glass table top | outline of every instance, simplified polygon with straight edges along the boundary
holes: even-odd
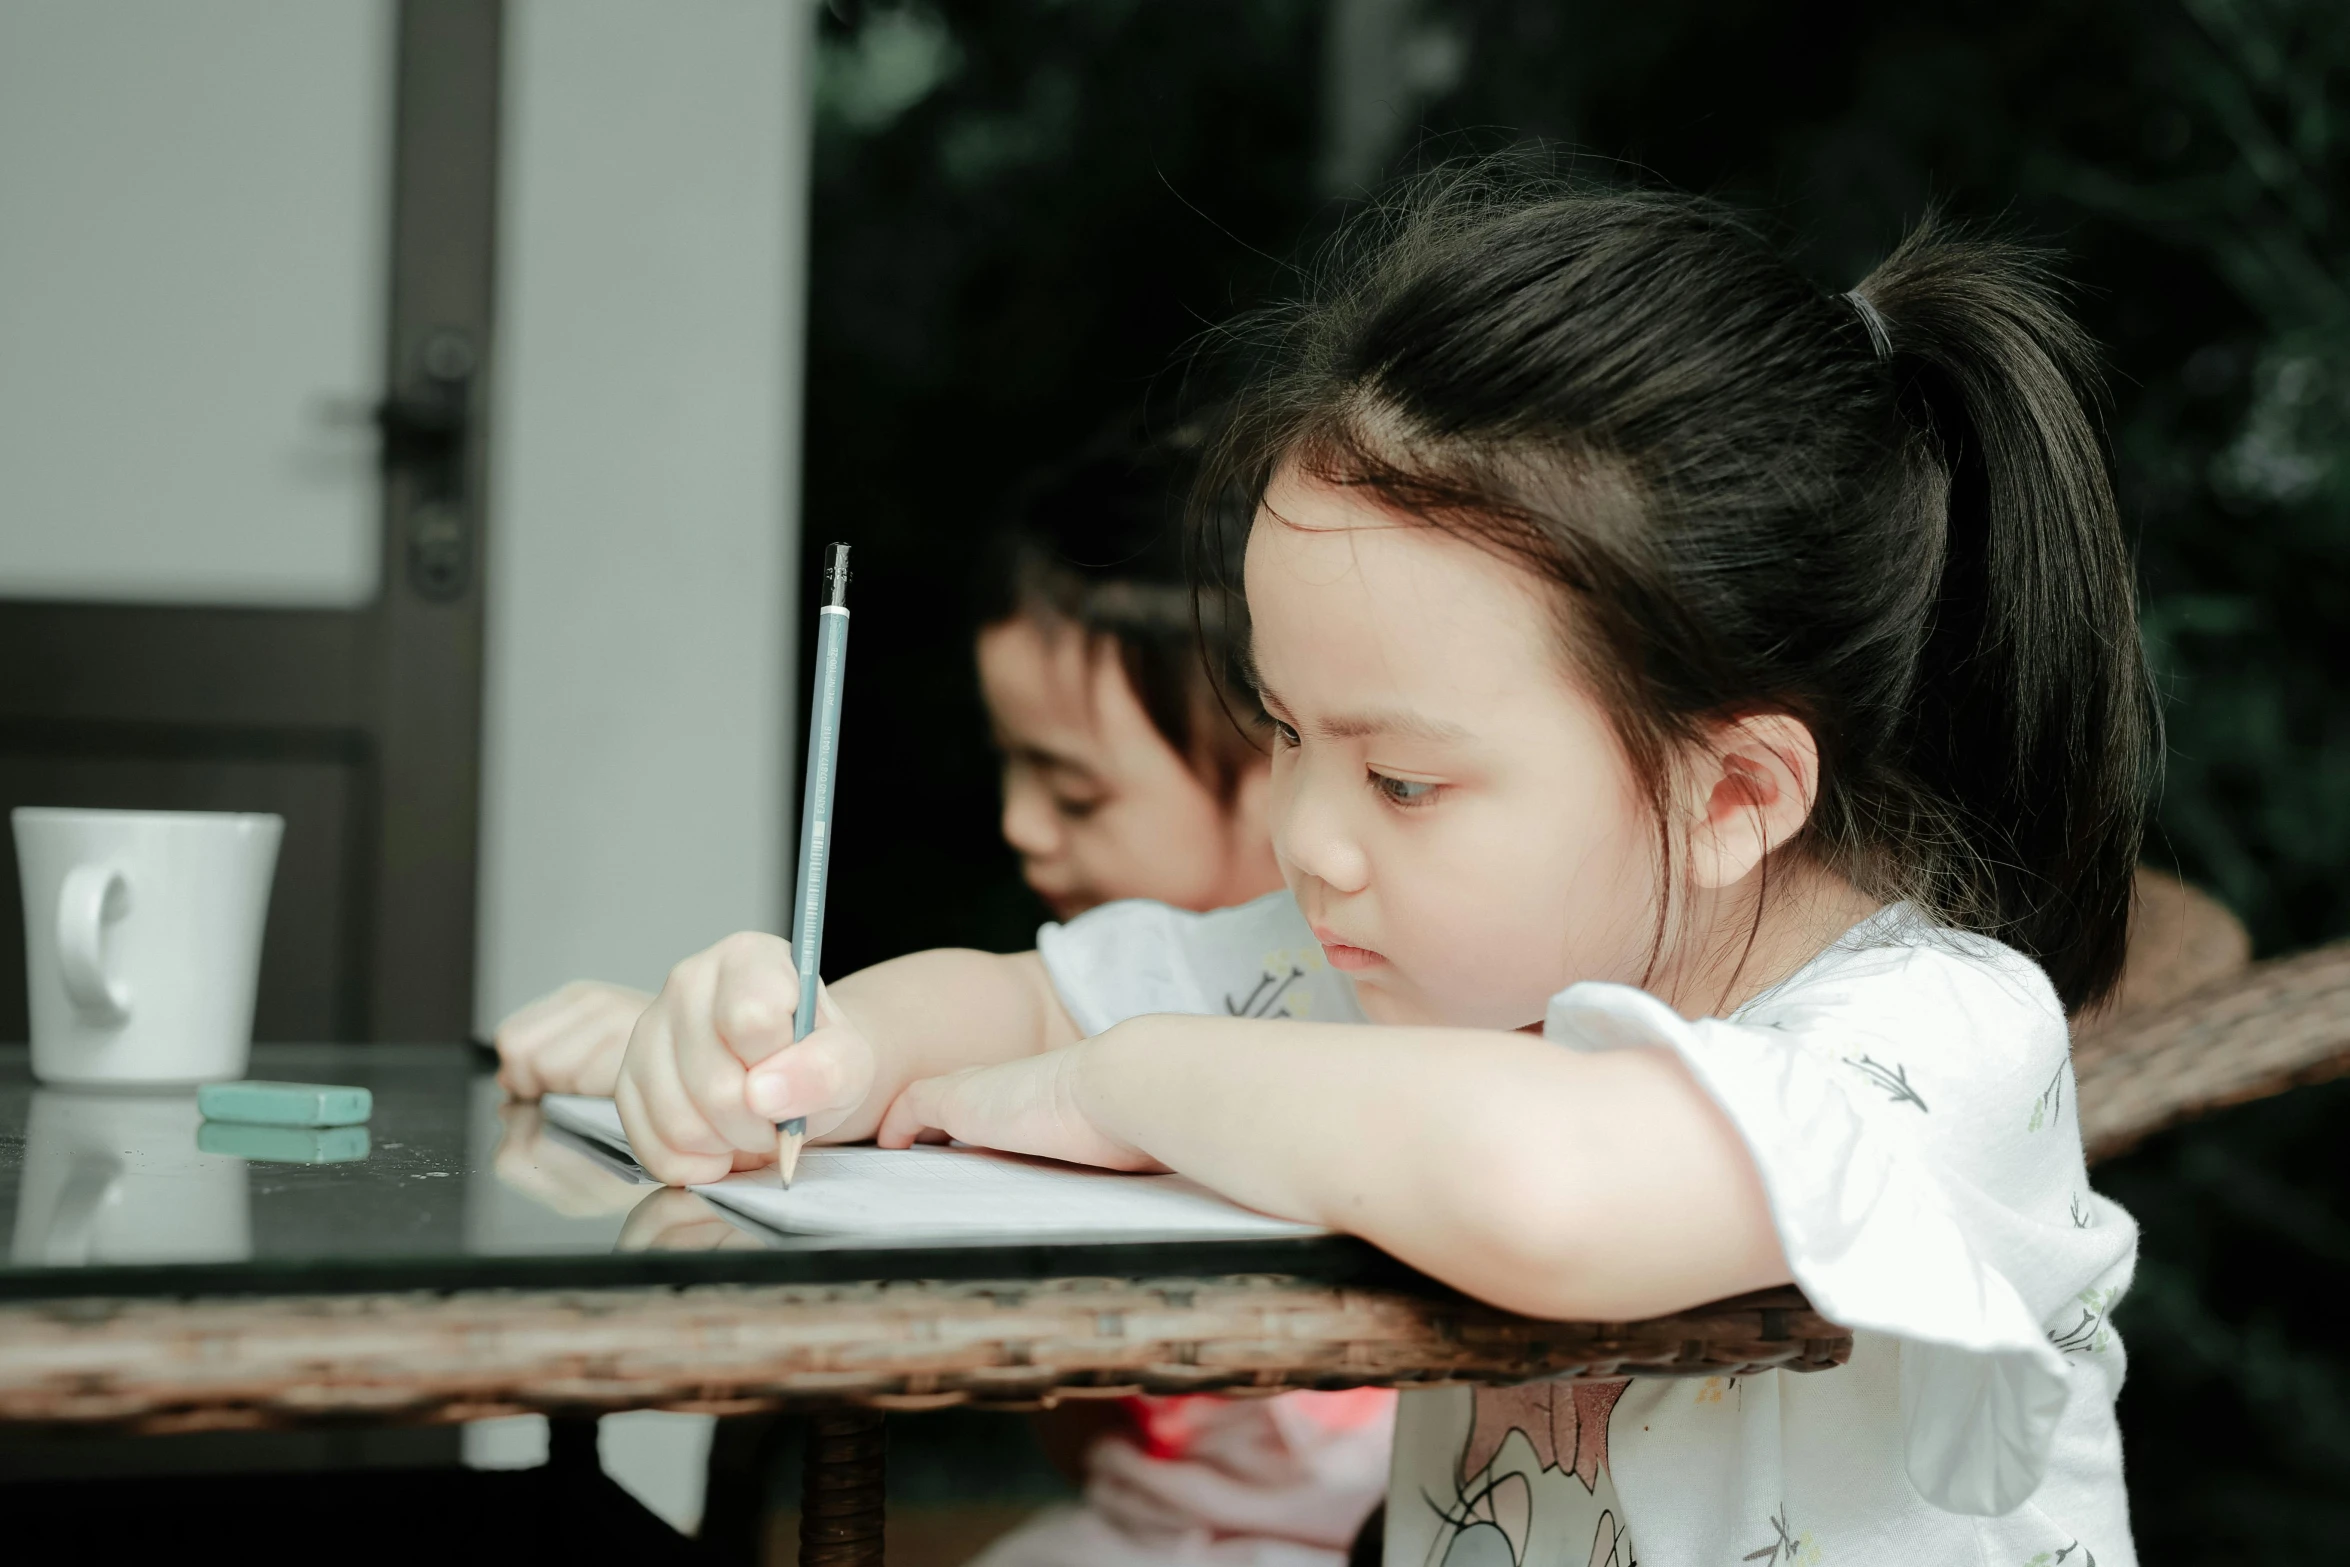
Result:
[[[684,1191],[661,1188],[543,1120],[534,1106],[504,1100],[488,1053],[471,1045],[256,1045],[250,1077],[367,1086],[375,1100],[369,1124],[325,1134],[204,1122],[192,1092],[101,1092],[37,1084],[24,1046],[0,1046],[0,1300],[108,1295],[357,1292],[415,1289],[817,1282],[896,1278],[1162,1277],[1270,1273],[1329,1283],[1396,1284],[1418,1277],[1353,1238],[939,1246],[934,1242],[890,1245],[771,1232]]]

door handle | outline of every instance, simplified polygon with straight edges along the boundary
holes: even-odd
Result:
[[[428,332],[415,353],[416,373],[408,387],[379,403],[372,414],[381,435],[381,461],[386,477],[404,474],[411,480],[404,499],[405,564],[410,587],[421,597],[441,603],[461,598],[469,587],[473,551],[466,485],[477,358],[469,337],[452,329]]]

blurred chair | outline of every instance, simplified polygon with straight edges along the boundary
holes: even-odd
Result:
[[[2141,870],[2126,975],[2114,999],[2076,1024],[2073,1057],[2084,1144],[2092,1162],[2122,1153],[2156,1132],[2213,1111],[2350,1072],[2350,941],[2252,965],[2249,940],[2241,924],[2210,897],[2158,872]]]

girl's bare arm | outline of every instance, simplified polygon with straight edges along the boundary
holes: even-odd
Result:
[[[1258,1209],[1358,1234],[1435,1277],[1492,1303],[1542,1317],[1617,1320],[1641,1317],[1785,1281],[1789,1275],[1757,1173],[1737,1131],[1673,1056],[1661,1049],[1582,1053],[1523,1034],[1421,1027],[1370,1027],[1151,1016],[1127,1022],[1069,1052],[914,1084],[881,1130],[884,1143],[901,1142],[930,1126],[977,1143],[1128,1167],[1170,1166]]]

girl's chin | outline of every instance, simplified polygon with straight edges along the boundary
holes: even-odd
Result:
[[[1048,891],[1029,882],[1030,890],[1048,909],[1056,920],[1065,922],[1099,905],[1106,900],[1083,890]]]
[[[1357,977],[1355,983],[1356,1000],[1365,1017],[1372,1023],[1391,1025],[1417,1025],[1440,1024],[1441,1020],[1430,1016],[1427,1009],[1410,998],[1396,994],[1376,978]]]
[[[1417,995],[1403,992],[1394,987],[1391,967],[1378,975],[1355,977],[1354,988],[1358,1005],[1367,1020],[1380,1025],[1485,1029],[1508,1031],[1517,1025],[1497,1021],[1489,1015],[1464,1016],[1451,1014]],[[1537,1008],[1534,1022],[1524,1025],[1524,1031],[1539,1032],[1542,1027],[1541,1008]]]

